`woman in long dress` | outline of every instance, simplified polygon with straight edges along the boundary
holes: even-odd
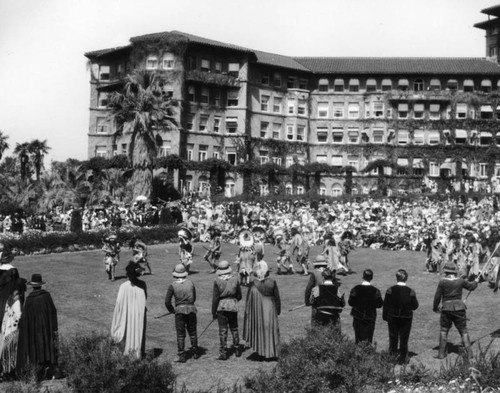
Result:
[[[277,358],[279,354],[279,331],[278,316],[281,310],[281,306],[280,297],[276,281],[268,276],[268,264],[264,261],[260,261],[255,264],[254,271],[255,278],[250,285],[247,294],[244,321],[243,337],[246,342],[246,346],[249,347],[260,356],[266,358]]]

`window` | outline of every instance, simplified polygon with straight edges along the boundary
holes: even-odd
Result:
[[[430,81],[429,88],[431,90],[435,90],[433,91],[440,90],[441,90],[441,83],[439,79],[433,79]]]
[[[414,158],[412,164],[413,170],[413,174],[417,176],[422,176],[424,175],[424,171],[423,162],[422,158]]]
[[[172,85],[171,84],[165,83],[163,86],[163,91],[167,98],[173,98],[174,89]]]
[[[479,176],[483,178],[489,177],[488,176],[487,170],[488,168],[488,164],[486,163],[480,163],[479,166]]]
[[[194,86],[189,86],[188,89],[188,95],[187,97],[189,102],[195,102],[195,90]]]
[[[210,60],[206,59],[201,59],[201,65],[200,67],[201,71],[205,71],[206,72],[210,71]]]
[[[261,111],[268,112],[269,110],[269,104],[270,96],[266,95],[261,95]]]
[[[375,118],[383,118],[384,116],[384,103],[382,102],[374,102],[373,105],[373,114]]]
[[[492,119],[493,117],[493,113],[492,106],[490,105],[482,105],[480,108],[480,118],[483,119]]]
[[[454,91],[458,90],[458,83],[456,79],[449,79],[447,83],[447,89]]]
[[[357,171],[358,169],[359,162],[359,158],[360,157],[352,155],[354,156],[348,156],[347,161],[348,159],[347,165],[350,166],[354,167]]]
[[[401,90],[405,91],[408,90],[409,86],[409,82],[408,79],[400,79],[398,82],[398,89]]]
[[[226,120],[226,129],[227,133],[229,133],[233,134],[237,132],[238,126],[238,122],[236,117],[227,117]]]
[[[194,114],[190,114],[192,113],[188,114],[187,113],[186,120],[186,128],[188,131],[192,131],[194,126]]]
[[[440,143],[440,136],[439,131],[435,130],[430,130],[428,133],[428,141],[429,145],[436,145]]]
[[[227,105],[228,107],[233,106],[238,106],[238,91],[234,90],[231,90],[227,92]]]
[[[382,82],[382,91],[387,91],[392,90],[392,81],[389,79],[383,79]]]
[[[299,99],[298,102],[298,107],[297,111],[298,115],[303,115],[301,116],[307,115],[307,111],[306,110],[307,106],[307,101],[305,100]]]
[[[117,75],[119,78],[123,77],[124,64],[121,63],[117,65]]]
[[[106,108],[108,104],[108,93],[106,92],[99,92],[98,95],[98,107],[101,108]]]
[[[196,70],[197,66],[197,64],[196,57],[192,56],[191,56],[189,57],[188,58],[188,69],[191,70]]]
[[[467,137],[467,132],[466,130],[456,129],[455,132],[455,142],[456,144],[460,144],[462,145],[467,143],[468,135]]]
[[[407,145],[409,142],[409,132],[406,130],[399,130],[398,133],[398,144],[401,145]]]
[[[100,65],[99,68],[99,80],[103,81],[107,81],[110,80],[110,66],[106,65]]]
[[[107,157],[108,152],[107,151],[107,146],[105,145],[97,145],[95,151],[95,157]]]
[[[273,113],[281,113],[282,99],[282,97],[273,97]]]
[[[273,123],[273,134],[272,138],[277,140],[281,139],[281,124],[279,123]]]
[[[429,165],[429,176],[435,177],[439,176],[440,172],[439,170],[439,166],[434,162],[430,162]]]
[[[98,117],[97,120],[96,133],[105,134],[109,133],[108,132],[108,123],[104,117]]]
[[[479,144],[483,146],[487,146],[491,144],[493,137],[492,139],[492,135],[490,132],[482,131],[481,133],[480,131]]]
[[[440,104],[430,104],[429,113],[429,118],[432,120],[436,120],[440,119],[441,115]]]
[[[188,161],[192,161],[193,159],[193,155],[194,145],[192,144],[188,144],[186,148],[187,154],[187,159]]]
[[[221,90],[219,89],[215,89],[214,92],[214,105],[217,106],[221,106]]]
[[[306,90],[307,90],[308,84],[308,80],[306,79],[300,79],[299,82],[299,89]]]
[[[457,103],[456,106],[456,118],[459,119],[466,119],[467,117],[467,104],[463,103]]]
[[[112,146],[113,152],[113,156],[117,156],[118,154],[118,145],[114,144]]]
[[[228,74],[234,76],[234,77],[238,77],[239,75],[239,71],[240,67],[239,63],[229,63],[228,66]]]
[[[333,118],[343,118],[344,116],[344,103],[342,102],[334,102],[333,105]]]
[[[332,143],[335,144],[341,144],[343,141],[344,133],[342,128],[333,128],[332,131]]]
[[[296,104],[295,99],[290,98],[287,103],[288,107],[288,109],[287,113],[290,114],[295,114],[295,106]]]
[[[359,143],[359,129],[354,127],[349,127],[348,130],[348,143],[352,144],[356,144]]]
[[[158,68],[158,57],[156,56],[149,56],[146,61],[146,69],[149,70],[154,70]]]
[[[316,157],[316,162],[321,163],[327,163],[327,155],[325,154],[317,154]]]
[[[424,89],[424,83],[422,79],[416,79],[415,78],[413,86],[414,84],[413,90],[416,91],[423,91]]]
[[[342,79],[335,79],[334,82],[334,91],[337,92],[344,92],[344,80]]]
[[[286,159],[285,165],[287,168],[291,166],[292,164],[293,166],[294,160],[292,156],[287,156]]]
[[[425,135],[424,130],[415,130],[414,133],[413,139],[413,143],[416,145],[423,145],[425,140]]]
[[[348,118],[351,119],[358,119],[360,115],[360,107],[359,103],[349,103],[348,106]]]
[[[222,71],[222,62],[218,61],[215,61],[214,66],[214,71],[217,73],[221,73]]]
[[[292,89],[296,88],[297,86],[297,79],[298,78],[290,76],[292,77],[288,77],[287,86],[287,88]]]
[[[213,128],[213,132],[215,133],[219,133],[220,131],[221,121],[221,117],[219,116],[215,116],[214,119]]]
[[[349,91],[352,92],[358,92],[359,90],[359,80],[357,79],[350,79],[349,82]]]
[[[366,82],[366,91],[369,92],[373,92],[377,90],[377,84],[375,79],[368,79]]]
[[[204,114],[202,115],[200,115],[199,130],[200,131],[207,131],[208,127],[207,127],[209,116]]]
[[[377,143],[379,144],[384,143],[384,130],[382,129],[374,129],[373,132],[372,137],[373,143]]]
[[[486,92],[491,92],[492,88],[492,85],[491,80],[486,79],[481,81],[481,91]]]
[[[281,75],[278,73],[274,73],[273,76],[273,86],[276,87],[281,87]]]
[[[270,83],[270,77],[269,73],[263,73],[261,76],[261,83],[265,85],[269,85]]]
[[[162,157],[167,157],[169,154],[170,156],[171,148],[171,141],[167,140],[163,140],[159,150],[159,156]]]
[[[269,152],[266,150],[259,150],[259,158],[260,164],[264,164],[268,162],[269,162]]]
[[[424,104],[422,103],[415,103],[414,106],[413,110],[414,108],[413,118],[416,119],[423,119],[424,117]]]
[[[326,143],[328,139],[328,128],[326,127],[317,127],[316,133],[317,135],[317,139],[318,143]]]
[[[328,92],[329,88],[329,83],[328,79],[320,79],[318,83],[318,91],[321,92]]]
[[[237,157],[235,148],[226,148],[226,159],[230,164],[235,165],[237,160]]]
[[[126,155],[127,153],[127,145],[126,143],[122,143],[121,146],[121,154]]]
[[[298,125],[297,127],[297,131],[296,140],[299,141],[304,141],[305,139],[305,126]]]
[[[294,140],[294,126],[292,125],[287,125],[287,134],[286,136],[287,140]]]
[[[474,90],[474,84],[473,80],[469,79],[465,79],[464,81],[463,88],[464,92],[473,92]]]
[[[318,102],[318,117],[321,118],[328,118],[328,102]]]
[[[269,123],[267,122],[261,122],[260,129],[260,137],[263,138],[267,138],[268,136],[269,127]]]
[[[201,89],[200,102],[200,103],[207,104],[209,103],[209,89],[204,87]]]
[[[174,55],[171,53],[166,53],[163,55],[162,64],[162,68],[165,69],[169,70],[174,68]]]
[[[218,150],[221,148],[218,146],[214,146],[214,149],[212,157],[216,159],[220,159],[220,152]]]
[[[282,164],[282,160],[281,157],[272,157],[272,162],[275,164],[280,165]]]
[[[408,104],[406,103],[399,103],[398,106],[398,118],[400,119],[404,119],[408,118]]]
[[[409,163],[407,158],[398,158],[397,161],[397,166],[398,164],[397,171],[397,175],[407,175],[408,173],[408,165]]]

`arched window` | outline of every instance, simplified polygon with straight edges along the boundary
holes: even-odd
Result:
[[[338,183],[334,183],[331,189],[332,197],[337,197],[341,196],[343,191],[343,187]]]
[[[492,88],[492,85],[491,80],[487,79],[485,79],[481,81],[481,91],[486,92],[491,92]]]

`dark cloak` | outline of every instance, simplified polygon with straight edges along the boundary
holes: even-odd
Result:
[[[17,365],[16,367],[19,372],[26,368],[28,363],[35,364],[57,364],[57,350],[56,346],[58,326],[57,319],[57,312],[49,292],[41,290],[34,290],[26,299],[19,325],[19,333],[17,359]]]

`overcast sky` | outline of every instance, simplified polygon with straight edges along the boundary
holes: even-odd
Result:
[[[472,24],[488,19],[480,10],[500,3],[492,0],[199,0],[0,0],[0,130],[10,136],[10,146],[34,139],[46,140],[51,148],[46,165],[52,160],[62,161],[68,158],[87,159],[89,77],[84,52],[128,44],[129,37],[156,32],[177,30],[254,49],[294,56],[405,56],[483,57],[485,53],[484,31],[474,28]]]

